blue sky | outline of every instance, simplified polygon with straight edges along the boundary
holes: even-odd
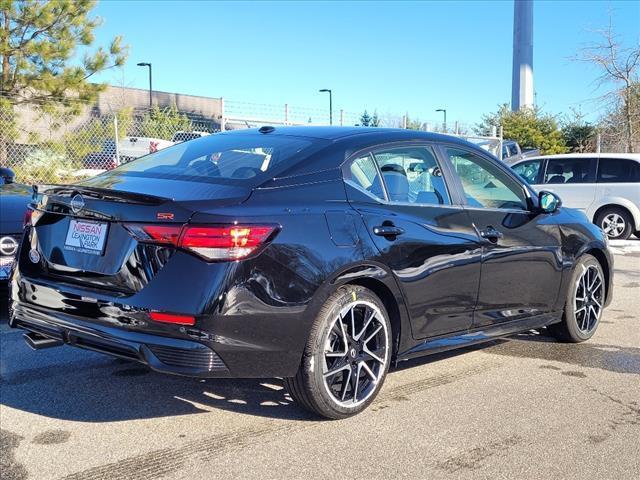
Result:
[[[147,89],[146,69],[135,66],[140,60],[153,63],[154,89],[225,98],[236,101],[292,105],[325,110],[328,99],[316,90],[330,87],[334,92],[334,108],[359,113],[366,108],[383,113],[408,114],[426,121],[440,118],[434,109],[446,107],[450,120],[478,121],[483,113],[494,111],[498,104],[510,101],[513,1],[439,2],[198,2],[102,0],[95,11],[104,21],[96,33],[97,44],[105,44],[115,35],[122,34],[131,51],[125,69],[102,75],[100,81]],[[611,10],[615,28],[628,46],[640,42],[640,2],[636,1],[534,1],[534,82],[538,105],[555,115],[578,107],[588,118],[597,119],[599,105],[591,100],[599,94],[593,82],[598,72],[589,66],[569,60],[584,44],[597,39],[593,30],[605,27]]]

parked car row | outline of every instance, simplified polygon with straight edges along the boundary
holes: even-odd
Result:
[[[640,239],[640,154],[562,154],[528,159],[514,164],[512,168],[533,187],[557,193],[565,205],[582,211],[612,239],[628,239],[633,233]]]
[[[482,342],[543,326],[563,341],[582,342],[592,337],[611,298],[612,259],[604,233],[579,212],[563,207],[554,192],[536,192],[509,167],[482,149],[455,137],[409,130],[335,127],[264,127],[257,130],[227,132],[164,149],[71,186],[39,186],[11,278],[10,327],[26,330],[25,339],[34,350],[68,344],[143,363],[160,372],[201,377],[282,377],[292,397],[301,406],[328,418],[344,418],[366,409],[380,390],[390,365],[422,355]]]
[[[534,157],[540,155],[540,150],[531,148],[532,149],[522,149],[518,142],[511,140],[506,140],[502,142],[502,161],[509,165],[517,162],[524,159]]]
[[[9,274],[22,237],[23,229],[23,223],[28,204],[32,197],[32,187],[23,184],[15,183],[15,176],[13,170],[2,167],[0,171],[0,291],[6,291]]]

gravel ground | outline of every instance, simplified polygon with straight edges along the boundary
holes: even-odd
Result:
[[[343,421],[318,421],[293,404],[278,380],[199,380],[158,375],[139,365],[68,347],[33,352],[23,343],[20,332],[8,328],[5,317],[0,324],[0,478],[5,479],[106,479],[321,478],[483,478],[554,479],[561,478],[636,479],[640,470],[640,374],[640,241],[616,242],[615,296],[593,340],[579,345],[560,344],[535,331],[475,348],[407,362],[390,374],[376,402],[362,415]]]

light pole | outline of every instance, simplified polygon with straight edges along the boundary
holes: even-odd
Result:
[[[332,125],[332,90],[330,89],[320,89],[319,92],[322,93],[327,93],[328,91],[329,97],[329,109],[330,121],[330,125]]]
[[[443,128],[444,133],[448,132],[447,131],[447,110],[445,109],[437,109],[436,112],[443,112],[444,117]]]
[[[139,66],[144,67],[148,67],[149,77],[149,105],[150,111],[152,108],[152,64],[147,62],[141,62],[136,65]]]

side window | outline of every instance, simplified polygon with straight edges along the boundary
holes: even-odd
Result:
[[[539,174],[541,166],[541,161],[536,160],[534,161],[523,162],[513,167],[513,170],[529,183],[531,184],[535,184],[538,182]]]
[[[598,182],[603,183],[613,183],[636,182],[640,182],[640,163],[633,160],[623,159],[601,158],[599,162],[598,171]]]
[[[447,205],[451,203],[442,172],[431,149],[427,147],[404,147],[374,152],[374,157],[382,174],[383,179],[387,192],[390,201],[404,203]]]
[[[477,207],[527,210],[527,198],[523,186],[490,161],[470,152],[464,150],[448,148],[447,154],[462,183],[463,189],[469,205]]]
[[[544,183],[550,184],[594,183],[592,164],[593,166],[593,159],[585,158],[555,158],[548,160],[547,168],[545,174]]]
[[[353,185],[370,194],[384,201],[385,196],[376,166],[370,154],[367,154],[352,161],[350,165],[346,180]]]

